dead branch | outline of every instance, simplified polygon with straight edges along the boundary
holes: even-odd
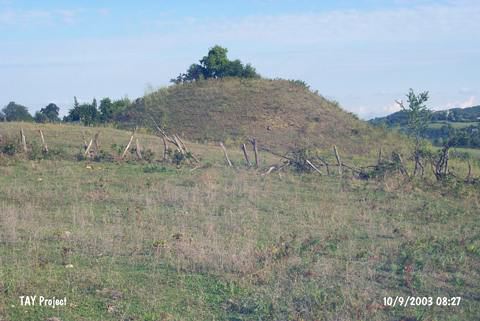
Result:
[[[84,155],[86,158],[89,154],[90,150],[93,143],[93,139],[92,138],[86,148]]]
[[[248,167],[251,167],[252,165],[249,159],[245,144],[242,144],[241,148],[243,152],[246,162]]]
[[[163,160],[165,161],[167,158],[168,151],[168,147],[167,142],[164,136],[160,137],[162,138],[164,147],[163,154]]]
[[[264,176],[268,175],[274,170],[278,168],[276,166],[272,166],[267,170],[268,171],[261,175]]]
[[[294,159],[290,158],[285,155],[281,155],[280,153],[273,151],[265,147],[261,147],[260,150],[263,151],[267,152],[275,156],[277,156],[290,161],[294,161]]]
[[[233,166],[228,156],[227,151],[223,143],[221,141],[219,144],[222,149],[224,153],[224,155],[226,159],[229,166],[229,167],[233,167]]]
[[[130,139],[128,143],[121,156],[121,159],[124,159],[133,141],[136,130],[136,128],[135,128],[131,135]]]
[[[342,175],[342,163],[339,155],[338,152],[336,145],[333,146],[335,156],[337,161],[339,175]]]
[[[329,164],[322,158],[318,156],[316,157],[323,163],[326,168],[327,172],[327,175],[330,175],[329,166]]]
[[[308,160],[306,160],[306,163],[310,166],[317,172],[320,174],[322,174],[322,172],[313,164]]]

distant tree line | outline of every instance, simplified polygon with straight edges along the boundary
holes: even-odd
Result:
[[[253,67],[249,64],[244,65],[240,60],[229,60],[227,56],[228,49],[217,45],[210,49],[207,55],[202,58],[199,62],[199,64],[192,64],[185,73],[181,73],[177,78],[171,79],[171,82],[178,84],[188,82],[192,82],[204,79],[231,77],[248,78],[260,78],[260,76]]]
[[[79,103],[75,96],[73,106],[65,117],[63,117],[63,122],[78,123],[88,126],[113,122],[120,113],[127,109],[132,104],[128,98],[113,100],[109,98],[103,98],[98,105],[95,97],[91,103]],[[56,104],[51,103],[38,111],[32,116],[29,112],[27,107],[10,101],[0,112],[0,121],[19,121],[43,123],[56,123],[62,121],[59,116],[60,109]]]
[[[435,145],[440,146],[444,144],[444,142],[449,141],[449,140],[454,142],[455,146],[462,147],[476,148],[480,148],[480,121],[478,124],[465,127],[461,128],[455,128],[450,124],[446,124],[438,128],[427,128],[425,133],[425,137],[431,140]]]

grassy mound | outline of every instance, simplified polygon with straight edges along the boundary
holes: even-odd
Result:
[[[279,148],[283,147],[302,146],[330,147],[335,144],[345,151],[351,153],[363,153],[380,144],[398,144],[398,138],[378,128],[374,128],[354,115],[343,110],[337,104],[322,97],[297,82],[282,80],[250,79],[226,79],[208,80],[189,84],[177,85],[161,89],[147,95],[121,117],[122,121],[133,125],[151,122],[150,115],[160,121],[166,128],[184,135],[190,139],[204,141],[217,140],[244,140],[250,137],[256,137],[263,145]]]

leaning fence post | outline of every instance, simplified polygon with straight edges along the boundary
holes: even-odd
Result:
[[[222,142],[220,142],[220,146],[222,149],[224,153],[224,155],[226,159],[229,166],[230,167],[232,167],[233,166],[228,156],[227,151],[225,147]]]
[[[162,138],[164,147],[163,152],[163,159],[164,161],[167,160],[168,148],[167,142],[164,136],[160,137]]]
[[[26,137],[25,137],[23,128],[20,129],[21,138],[21,142],[23,147],[23,151],[26,152],[27,152]]]
[[[259,163],[258,152],[257,142],[255,138],[253,138],[252,143],[254,151],[255,159],[255,165],[257,169],[259,167]]]
[[[249,159],[245,144],[242,144],[241,148],[243,152],[246,162],[249,167],[253,166],[252,165]]]
[[[48,147],[45,141],[44,136],[42,130],[39,130],[40,135],[43,146],[43,149],[45,153],[48,153]]]
[[[125,149],[124,150],[124,151],[121,156],[121,159],[124,159],[133,141],[134,136],[136,131],[136,128],[135,128],[131,135],[130,139]]]
[[[136,153],[137,157],[141,160],[143,159],[141,152],[141,149],[138,138],[136,138]]]
[[[88,156],[93,142],[93,140],[92,138],[86,148],[84,155],[86,158],[87,156],[87,154]]]
[[[338,152],[336,145],[333,146],[335,156],[337,161],[338,169],[339,174],[342,175],[342,163],[339,155]]]

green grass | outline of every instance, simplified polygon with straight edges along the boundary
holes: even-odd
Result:
[[[418,320],[476,320],[480,315],[479,297],[480,289],[480,224],[478,220],[480,197],[478,187],[460,184],[443,186],[431,181],[408,181],[396,176],[380,181],[362,181],[346,177],[341,180],[335,176],[301,175],[289,172],[265,176],[241,166],[241,151],[229,149],[237,169],[225,167],[221,150],[217,146],[189,144],[208,166],[192,171],[189,166],[178,168],[164,163],[118,162],[87,163],[75,161],[73,155],[82,141],[76,137],[83,130],[94,132],[98,129],[66,126],[49,126],[44,131],[52,151],[66,144],[72,158],[34,161],[17,158],[2,159],[0,168],[0,320],[43,320],[55,316],[65,320],[399,320],[409,317]],[[384,296],[462,296],[460,307],[430,307],[384,308],[381,304]],[[19,306],[19,295],[67,296],[68,306],[55,309]],[[127,142],[130,133],[101,128],[102,147]],[[146,135],[140,140],[160,155],[161,145],[157,138]],[[15,135],[19,124],[2,125],[0,134]],[[33,139],[36,127],[24,125],[28,138]],[[262,154],[262,168],[274,160]]]

